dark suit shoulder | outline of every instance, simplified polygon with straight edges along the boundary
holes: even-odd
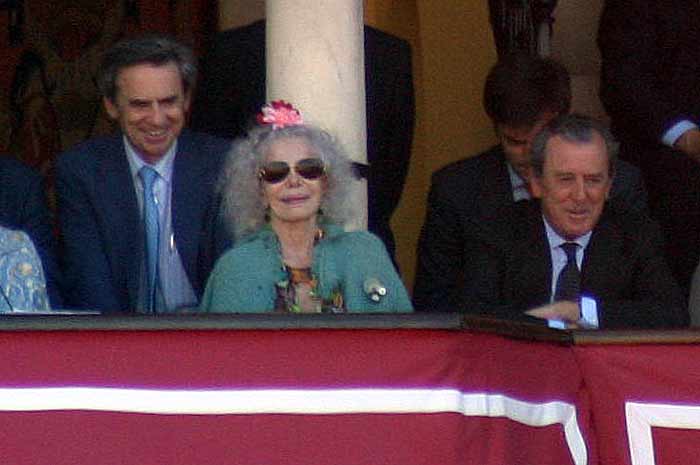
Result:
[[[463,159],[449,164],[438,170],[432,175],[431,190],[431,196],[442,198],[446,196],[452,197],[461,205],[461,209],[470,206],[488,210],[496,206],[500,207],[504,203],[511,203],[507,201],[510,190],[510,184],[507,169],[502,152],[498,146],[473,157]]]
[[[501,165],[505,166],[502,150],[497,146],[486,151],[474,156],[465,158],[452,162],[437,170],[433,175],[433,180],[441,180],[455,178],[460,178],[468,174],[479,174],[486,170],[497,169]]]
[[[33,222],[36,209],[41,208],[41,215],[48,218],[44,202],[43,178],[37,171],[10,155],[0,155],[0,206],[0,224],[11,229],[25,229],[32,226],[26,223]],[[29,235],[33,237],[33,231],[28,230]],[[36,241],[35,237],[31,238]]]
[[[625,242],[631,244],[643,244],[645,248],[650,242],[656,246],[661,247],[662,243],[662,236],[660,228],[657,222],[645,213],[620,209],[617,205],[612,204],[608,204],[605,209],[598,223],[597,228],[606,228],[613,231]]]
[[[10,155],[0,155],[0,198],[2,207],[0,211],[0,218],[6,227],[15,228],[24,228],[24,207],[27,202],[44,202],[43,183],[43,178],[37,171]]]
[[[240,65],[235,60],[249,60],[253,59],[256,63],[264,61],[265,27],[264,19],[239,27],[224,30],[216,34],[212,40],[209,48],[204,55],[202,61],[202,71],[213,72],[212,67],[222,67],[228,72],[238,69]],[[234,85],[221,79],[220,84]],[[214,76],[203,75],[203,79],[212,78]]]
[[[655,222],[648,214],[640,212],[630,212],[623,210],[617,205],[608,203],[605,207],[598,223],[599,225],[604,224],[612,225],[622,231],[633,233],[635,229],[651,227],[657,226]]]
[[[122,134],[118,133],[113,135],[94,137],[78,144],[59,155],[57,162],[58,168],[79,165],[98,165],[103,158],[125,155]],[[224,157],[231,145],[231,140],[193,131],[183,130],[178,139],[178,152],[213,154]]]
[[[388,49],[409,49],[410,47],[408,41],[368,25],[364,25],[364,35],[366,44]]]
[[[647,215],[627,212],[621,213],[608,206],[597,224],[586,252],[582,285],[598,300],[601,328],[661,327],[687,326],[686,303],[663,257],[662,236],[658,225]]]
[[[510,241],[512,244],[521,245],[527,242],[536,242],[541,240],[544,236],[544,225],[541,205],[538,199],[526,200],[512,203],[510,208],[502,210],[504,214],[496,219],[492,233],[498,233],[500,238]]]
[[[0,155],[0,176],[9,179],[20,178],[24,179],[26,178],[39,179],[42,177],[36,171],[24,163],[12,156],[2,154],[4,155]],[[4,186],[0,186],[1,189]]]
[[[253,40],[255,45],[259,45],[259,39],[265,39],[265,20],[258,20],[249,24],[234,28],[227,29],[218,33],[215,37],[213,41],[214,46],[228,45],[230,41],[247,40],[245,41]]]
[[[75,145],[59,155],[56,161],[57,167],[59,170],[63,167],[74,166],[77,164],[91,165],[97,163],[105,156],[114,156],[114,153],[120,151],[124,154],[124,148],[121,133],[112,135],[94,137]]]
[[[190,152],[196,152],[202,154],[221,156],[225,156],[231,148],[232,140],[200,132],[188,130],[184,130],[178,138],[179,152],[183,150]]]

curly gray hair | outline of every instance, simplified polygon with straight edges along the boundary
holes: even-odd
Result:
[[[268,148],[275,141],[287,138],[301,138],[307,141],[325,164],[327,182],[322,196],[321,209],[324,220],[343,226],[355,216],[355,209],[350,197],[351,186],[354,176],[353,165],[335,139],[325,131],[313,126],[303,124],[276,129],[268,125],[256,127],[249,132],[247,137],[236,140],[228,156],[220,186],[223,192],[224,212],[236,241],[259,230],[267,222],[267,212],[262,195],[258,173],[264,164]]]

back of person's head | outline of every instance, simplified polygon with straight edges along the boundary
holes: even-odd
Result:
[[[98,86],[103,96],[113,101],[117,94],[117,79],[120,71],[128,67],[143,64],[158,66],[173,64],[179,69],[185,93],[191,91],[196,84],[197,74],[196,60],[191,49],[168,36],[151,34],[119,41],[106,52],[102,60],[98,77]]]
[[[486,79],[483,97],[484,109],[495,125],[503,125],[513,127],[529,127],[535,124],[541,115],[546,112],[556,115],[568,113],[571,105],[571,86],[569,74],[562,65],[551,59],[530,55],[522,52],[508,55],[497,62],[490,71]]]
[[[534,138],[531,151],[531,164],[534,174],[540,178],[543,174],[547,153],[547,144],[553,137],[558,137],[575,144],[589,144],[597,133],[602,138],[605,144],[609,166],[610,176],[614,175],[617,158],[618,145],[608,128],[600,122],[588,116],[577,114],[564,114],[554,119],[541,131]]]

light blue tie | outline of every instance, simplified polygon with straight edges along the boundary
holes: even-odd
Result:
[[[145,166],[138,172],[144,186],[143,205],[143,212],[146,252],[146,264],[147,279],[145,309],[146,313],[155,313],[156,309],[155,302],[156,290],[158,279],[159,234],[159,216],[154,189],[153,191],[154,184],[159,175],[154,169],[148,166]]]

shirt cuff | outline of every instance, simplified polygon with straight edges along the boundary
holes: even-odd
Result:
[[[579,326],[584,329],[599,329],[599,322],[596,302],[593,298],[583,296],[580,301],[581,317],[579,321]],[[551,319],[547,321],[548,327],[554,329],[567,329],[566,323],[562,320],[557,320]]]
[[[664,133],[662,137],[662,143],[667,146],[672,147],[680,136],[688,130],[697,128],[697,125],[688,120],[681,120]]]
[[[566,323],[562,320],[558,320],[549,319],[547,322],[549,328],[558,329],[567,329],[566,327]]]
[[[588,329],[599,329],[599,321],[596,301],[590,297],[583,296],[580,301],[581,313],[581,322],[580,327]]]

